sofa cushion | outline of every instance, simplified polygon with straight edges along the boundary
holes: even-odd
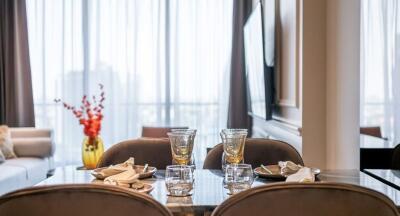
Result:
[[[53,147],[52,138],[48,137],[33,137],[31,138],[13,138],[12,141],[14,146],[14,150],[15,154],[19,157],[36,157],[43,158],[50,157],[53,153],[54,149]]]
[[[6,159],[13,158],[17,157],[16,156],[13,150],[13,146],[11,138],[11,133],[7,125],[0,125],[0,152],[1,150]]]
[[[7,165],[4,163],[0,165],[0,195],[14,190],[20,189],[20,188],[28,186],[27,183],[27,173],[25,168]]]
[[[17,138],[24,138],[43,137],[50,137],[50,139],[53,135],[53,131],[51,129],[47,129],[30,127],[12,127],[10,128],[11,136],[12,139]]]
[[[18,158],[10,159],[6,160],[0,167],[4,165],[9,166],[11,166],[19,168],[23,168],[25,171],[26,182],[28,186],[34,185],[45,179],[47,176],[48,168],[48,164],[49,166],[47,159],[34,158],[28,157],[20,157],[22,158]]]

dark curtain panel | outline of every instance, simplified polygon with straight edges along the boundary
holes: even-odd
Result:
[[[0,0],[0,124],[6,124],[12,127],[32,127],[35,125],[34,118],[34,111],[32,89],[29,55],[26,8],[25,0]]]
[[[230,87],[229,99],[228,122],[228,128],[246,128],[251,129],[251,119],[248,115],[247,102],[247,95],[245,69],[244,43],[243,28],[246,21],[252,10],[252,0],[234,0],[233,10],[233,30],[232,47]]]

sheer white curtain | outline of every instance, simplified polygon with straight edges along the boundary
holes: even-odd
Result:
[[[91,95],[97,93],[97,83],[104,84],[106,93],[105,116],[101,133],[107,148],[119,141],[140,136],[141,125],[166,126],[187,126],[198,129],[198,134],[195,153],[197,161],[203,159],[206,147],[219,143],[218,131],[226,126],[230,51],[231,46],[232,0],[106,0],[27,0],[27,7],[36,122],[37,127],[49,127],[55,129],[56,149],[55,161],[59,164],[79,163],[81,142],[83,138],[82,128],[71,114],[53,101],[56,97],[75,104],[79,103],[83,94]]]
[[[400,142],[400,2],[397,0],[362,0],[361,35],[361,126],[381,126],[383,130],[383,135],[396,142]]]

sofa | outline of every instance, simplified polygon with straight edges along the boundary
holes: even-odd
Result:
[[[15,190],[26,187],[32,186],[46,179],[49,173],[54,170],[52,157],[54,152],[53,131],[48,129],[24,128],[10,128],[12,142],[14,146],[14,151],[17,156],[17,158],[8,159],[4,162],[0,164],[0,195]]]

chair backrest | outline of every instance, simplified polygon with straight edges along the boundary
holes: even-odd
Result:
[[[113,186],[108,185],[86,184],[75,184],[73,185],[61,185],[51,186],[33,187],[6,194],[0,198],[0,215],[19,216],[25,215],[34,216],[52,215],[63,216],[86,216],[90,215],[101,216],[109,216],[111,215],[126,216],[138,215],[143,216],[170,216],[172,215],[168,209],[149,196]]]
[[[127,140],[114,145],[105,152],[98,162],[97,167],[103,167],[116,164],[121,163],[125,161],[130,157],[134,157],[135,161],[135,164],[143,165],[147,163],[149,166],[153,166],[159,169],[165,169],[167,165],[170,165],[172,161],[171,149],[169,139],[163,138],[141,138],[137,139]]]
[[[399,216],[395,204],[386,196],[378,192],[369,189],[354,185],[333,183],[311,183],[306,184],[298,183],[277,183],[253,188],[233,196],[228,199],[215,209],[211,216],[259,215],[278,216],[340,216]]]
[[[143,126],[142,129],[142,137],[153,138],[168,138],[167,132],[171,132],[172,129],[188,129],[188,127],[149,127]]]
[[[360,127],[360,134],[362,134],[376,137],[380,138],[384,138],[382,137],[381,128],[378,126],[374,127]]]
[[[285,161],[290,160],[297,164],[304,165],[302,158],[294,147],[286,143],[281,141],[262,138],[248,138],[246,140],[244,152],[244,163],[251,164],[253,168],[260,166],[261,164],[265,165],[269,165],[276,164],[280,161]],[[221,164],[223,149],[223,145],[218,143],[213,149],[209,151],[205,159],[203,169],[221,169],[222,163]]]

